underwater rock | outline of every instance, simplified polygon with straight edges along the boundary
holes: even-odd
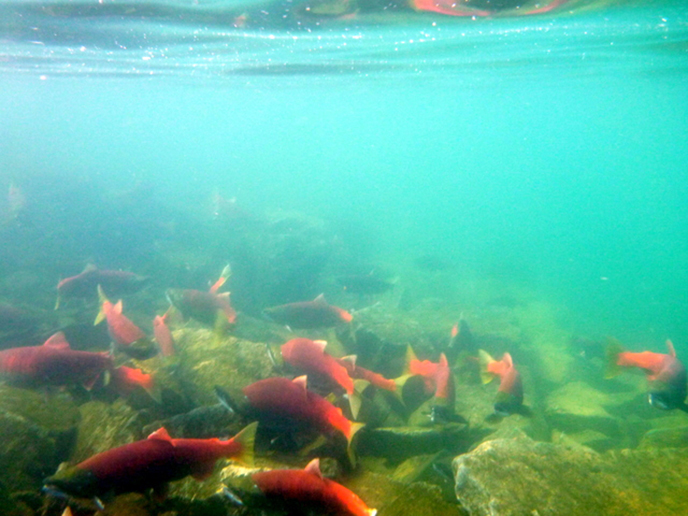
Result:
[[[174,333],[180,359],[177,369],[177,374],[188,395],[197,406],[212,405],[218,403],[213,387],[218,386],[231,393],[237,393],[244,387],[256,381],[275,375],[265,344],[248,341],[229,336],[218,338],[214,332],[206,329],[185,328]]]
[[[4,411],[0,411],[0,427],[2,431],[2,446],[0,450],[0,484],[4,485],[10,492],[39,489],[42,484],[42,480],[56,469],[61,460],[55,440],[47,431],[34,423],[19,415]]]
[[[608,412],[606,407],[613,406],[623,402],[623,395],[619,394],[610,395],[597,390],[583,382],[572,382],[566,384],[554,391],[547,397],[545,415],[552,427],[567,433],[574,433],[589,429],[597,431],[611,437],[618,438],[622,436],[622,432],[619,421]]]
[[[569,447],[557,444],[541,443],[524,437],[515,439],[502,439],[485,442],[473,451],[455,458],[453,464],[456,486],[456,496],[465,510],[472,516],[498,516],[553,515],[584,516],[603,514],[607,516],[625,516],[629,514],[650,514],[657,516],[684,514],[688,512],[688,498],[676,494],[688,492],[688,450],[634,450],[612,451],[600,454],[578,447]]]
[[[81,419],[78,429],[78,437],[74,452],[70,458],[70,463],[76,464],[96,454],[124,444],[130,443],[142,438],[140,425],[137,420],[137,413],[120,398],[111,404],[98,401],[87,402],[80,407]]]
[[[552,442],[572,447],[580,446],[598,452],[603,452],[618,447],[618,442],[603,433],[590,429],[586,429],[576,433],[567,433],[555,431],[552,437]]]
[[[664,417],[660,417],[650,420],[650,427],[645,434],[641,437],[638,447],[642,449],[663,448],[683,448],[688,447],[688,416],[682,412],[678,412],[674,415],[669,415]]]
[[[61,394],[48,396],[41,392],[4,385],[0,385],[0,426],[3,445],[0,449],[0,481],[10,492],[39,488],[45,475],[52,473],[62,460],[65,460],[73,444],[80,415],[76,406],[69,397]]]

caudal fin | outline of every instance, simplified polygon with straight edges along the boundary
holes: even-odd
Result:
[[[356,456],[352,444],[354,437],[366,424],[363,423],[352,422],[350,430],[347,436],[347,455],[349,459],[352,466],[355,467],[356,463]]]
[[[485,384],[490,383],[493,379],[495,375],[489,372],[488,368],[489,364],[495,361],[491,355],[480,348],[479,353],[480,375],[482,383]]]
[[[353,419],[357,419],[362,403],[362,398],[361,393],[371,384],[366,380],[358,379],[353,381],[354,387],[350,395],[348,393],[348,398],[351,412],[353,417]]]
[[[237,444],[241,444],[241,450],[239,454],[232,457],[235,460],[249,466],[254,466],[254,448],[256,437],[258,422],[253,422],[247,426],[237,434],[235,436],[232,440]]]
[[[617,364],[619,354],[624,351],[624,347],[619,340],[613,337],[608,337],[608,344],[606,349],[605,372],[605,379],[611,379],[621,374],[622,368]]]

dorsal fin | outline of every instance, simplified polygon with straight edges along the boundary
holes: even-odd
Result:
[[[305,472],[315,475],[320,478],[322,478],[322,474],[320,469],[320,465],[319,458],[314,459],[308,463],[304,469]]]
[[[294,384],[298,385],[304,389],[304,392],[307,388],[307,377],[308,376],[305,375],[294,378],[292,381]]]
[[[119,300],[113,307],[114,312],[121,315],[123,307],[122,300]]]
[[[439,365],[443,366],[444,367],[448,367],[448,361],[444,353],[441,353],[439,359]]]
[[[327,345],[327,341],[323,340],[314,340],[313,343],[317,345],[320,349],[320,351],[324,353],[325,349]]]
[[[88,263],[83,270],[81,274],[82,274],[97,270],[97,267],[92,263]]]
[[[63,332],[57,332],[50,337],[45,341],[44,346],[56,349],[70,349],[70,346]]]
[[[326,300],[325,301],[324,293],[322,293],[316,297],[313,302],[313,303],[322,305],[326,305],[328,304]]]
[[[510,353],[506,352],[503,356],[502,360],[506,365],[508,368],[512,368],[513,366],[513,361],[511,356]]]
[[[342,361],[345,361],[351,364],[352,368],[356,366],[357,355],[348,355],[346,356],[341,358]]]
[[[666,343],[668,350],[670,356],[675,357],[676,357],[676,353],[672,342],[671,340],[667,340]]]
[[[147,439],[155,439],[167,441],[172,442],[172,439],[167,431],[164,427],[162,427],[157,430],[149,435]]]

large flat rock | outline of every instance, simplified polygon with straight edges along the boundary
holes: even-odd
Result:
[[[455,458],[453,462],[457,498],[470,516],[588,516],[592,515],[623,516],[639,514],[656,516],[688,514],[688,450],[682,449],[612,451],[599,454],[584,448],[537,442],[525,437],[502,439],[485,442],[473,451]]]

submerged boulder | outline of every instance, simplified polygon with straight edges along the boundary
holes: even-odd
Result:
[[[588,516],[592,514],[603,514],[607,516],[624,516],[631,514],[666,516],[688,513],[688,498],[678,494],[688,492],[688,450],[635,450],[611,451],[600,455],[583,447],[570,447],[557,444],[536,442],[526,437],[512,439],[502,439],[485,442],[473,451],[455,458],[453,462],[456,495],[463,508],[472,516],[523,516],[536,514],[540,516]]]
[[[0,389],[0,427],[3,444],[0,450],[0,483],[11,492],[36,489],[41,485],[44,477],[53,472],[59,463],[66,459],[75,438],[79,411],[69,396],[57,395],[46,397],[44,393],[2,385]]]

